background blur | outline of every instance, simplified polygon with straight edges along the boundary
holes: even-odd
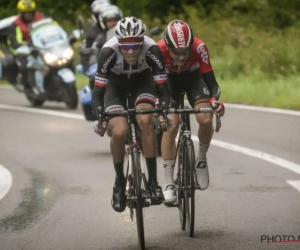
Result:
[[[112,2],[121,8],[125,16],[132,15],[142,19],[149,29],[155,26],[165,27],[168,22],[176,18],[183,19],[191,25],[196,36],[200,37],[208,46],[213,67],[222,92],[221,99],[226,102],[251,104],[284,108],[296,109],[300,110],[300,0],[209,0],[188,0],[184,1],[174,0],[155,1],[151,0],[116,0]],[[79,15],[89,18],[91,14],[90,7],[91,1],[76,0],[68,1],[61,1],[37,0],[36,2],[39,10],[57,20],[69,32],[76,28],[76,20]],[[0,19],[17,14],[16,8],[17,0],[0,0],[1,6],[8,6],[0,9]],[[80,88],[86,84],[84,77],[78,75],[76,87]],[[158,40],[162,37],[156,36],[154,40]],[[77,52],[80,44],[76,44]]]

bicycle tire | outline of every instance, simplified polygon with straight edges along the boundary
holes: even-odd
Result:
[[[189,236],[192,237],[194,236],[195,214],[195,160],[193,142],[191,141],[186,143],[184,150],[184,155],[185,183],[185,189],[184,194],[185,202],[186,222],[188,229]]]
[[[129,168],[131,167],[128,159],[128,162],[126,174],[126,193],[127,201],[126,206],[128,207],[130,215],[131,221],[133,221],[133,211],[134,205],[132,201],[132,197],[134,196],[133,185],[133,181],[131,173],[129,176]]]
[[[179,145],[178,148],[179,146],[177,153],[178,155],[176,160],[178,168],[177,185],[177,201],[179,212],[180,226],[182,231],[183,230],[184,231],[186,227],[186,217],[185,204],[183,188],[184,184],[183,180],[184,180],[182,171],[183,169],[182,165],[183,161],[183,150],[182,146]]]
[[[136,212],[136,218],[138,237],[140,245],[140,249],[143,250],[145,249],[144,225],[143,216],[143,207],[144,201],[142,196],[141,183],[141,178],[142,178],[141,174],[141,170],[139,153],[137,150],[133,150],[132,155],[132,161],[134,180],[134,186],[136,197],[136,204],[135,208]]]

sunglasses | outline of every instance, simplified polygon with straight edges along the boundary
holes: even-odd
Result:
[[[137,50],[141,48],[143,43],[143,42],[139,43],[129,44],[124,44],[118,43],[121,49],[127,51],[131,50],[129,49],[136,50]]]
[[[174,55],[179,56],[188,56],[186,55],[190,54],[191,49],[189,48],[184,50],[180,50],[172,48],[173,49],[170,49]]]

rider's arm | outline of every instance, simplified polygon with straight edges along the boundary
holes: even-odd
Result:
[[[110,69],[115,65],[116,61],[116,53],[112,48],[108,47],[105,47],[101,49],[98,60],[98,67],[95,79],[94,87],[92,95],[92,105],[95,116],[98,117],[98,107],[100,107],[104,108],[104,96],[106,88],[108,83],[109,73]]]
[[[20,27],[15,24],[13,24],[9,29],[8,35],[7,38],[8,46],[14,49],[16,49],[24,45],[25,43],[23,39],[23,35],[21,30]]]
[[[215,77],[213,69],[211,64],[207,47],[204,42],[202,42],[197,46],[198,60],[200,66],[200,70],[204,80],[210,92],[210,97],[214,97],[218,100],[220,96],[220,89]]]
[[[91,48],[96,38],[99,34],[99,27],[98,29],[97,24],[94,24],[94,25],[90,27],[91,28],[87,31],[86,40],[86,48]]]
[[[212,71],[207,72],[203,74],[203,78],[207,85],[211,94],[210,95],[211,97],[215,97],[218,101],[219,100],[221,92],[220,88],[216,80],[213,69]]]
[[[170,102],[170,94],[167,83],[167,76],[164,65],[163,56],[161,51],[158,45],[154,44],[156,45],[151,46],[146,53],[146,61],[147,63],[150,67],[152,71],[153,77],[155,83],[156,89],[156,95],[158,96],[160,103],[161,103],[165,102],[168,106]]]
[[[91,48],[91,53],[89,59],[89,66],[93,64],[97,63],[97,62],[99,55],[101,49],[106,42],[106,35],[104,33],[100,33],[96,38]]]

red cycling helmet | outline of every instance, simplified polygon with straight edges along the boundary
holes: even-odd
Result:
[[[165,30],[164,35],[164,40],[167,46],[172,49],[186,49],[190,48],[193,43],[194,39],[194,36],[192,31],[188,24],[186,22],[179,20],[173,20],[173,21],[169,23]]]

